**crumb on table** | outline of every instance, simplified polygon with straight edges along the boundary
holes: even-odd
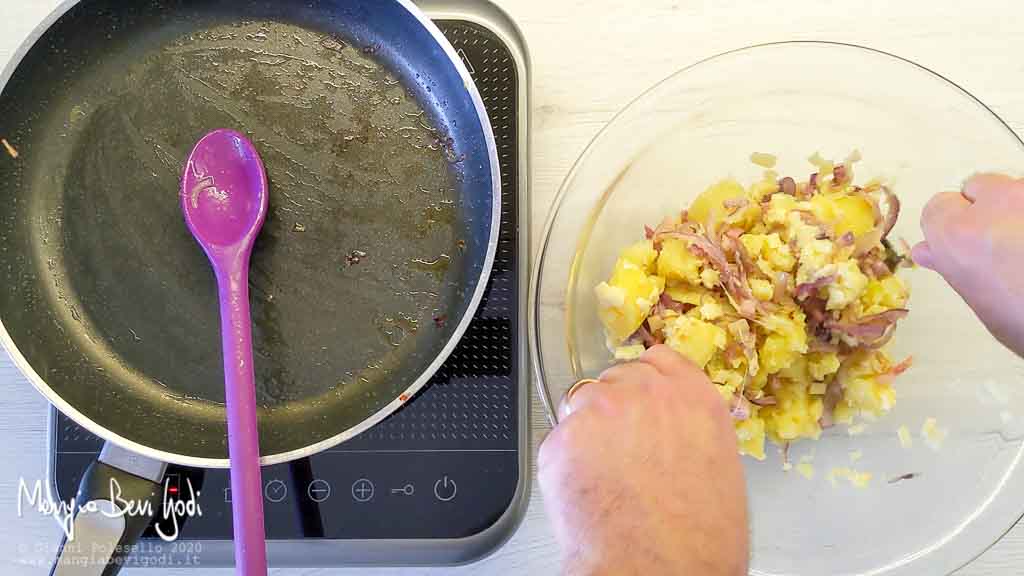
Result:
[[[8,154],[14,159],[19,158],[19,153],[15,147],[10,144],[8,140],[4,138],[0,138],[0,142]]]

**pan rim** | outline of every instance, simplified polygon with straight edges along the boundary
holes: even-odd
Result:
[[[392,0],[424,28],[443,51],[461,79],[476,111],[484,138],[490,165],[492,209],[487,250],[473,293],[455,330],[433,360],[410,385],[390,402],[359,423],[335,435],[297,449],[260,456],[260,465],[265,466],[283,463],[310,456],[338,445],[366,431],[392,414],[425,386],[450,356],[473,320],[486,291],[496,257],[500,229],[502,208],[500,167],[493,129],[479,90],[462,60],[438,27],[410,0]],[[92,434],[142,456],[177,465],[207,468],[230,468],[229,458],[205,458],[155,449],[116,433],[82,413],[53,390],[23,355],[0,318],[0,342],[16,367],[46,400]],[[0,94],[4,90],[29,51],[60,18],[83,0],[66,0],[46,17],[28,36],[15,52],[0,77]]]

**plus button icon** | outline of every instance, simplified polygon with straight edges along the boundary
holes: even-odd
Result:
[[[362,478],[355,481],[352,486],[351,491],[353,499],[358,502],[365,502],[369,501],[373,498],[375,489],[373,484],[369,479]]]

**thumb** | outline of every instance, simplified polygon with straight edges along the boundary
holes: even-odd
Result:
[[[911,257],[914,263],[923,267],[934,270],[935,268],[934,255],[928,242],[924,241],[915,245],[911,251]]]

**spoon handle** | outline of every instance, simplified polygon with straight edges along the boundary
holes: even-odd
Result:
[[[235,551],[236,574],[247,576],[262,576],[267,574],[262,486],[259,456],[255,386],[253,366],[252,337],[248,282],[248,253],[225,262],[218,277],[224,362],[228,439],[231,467],[232,510]]]

